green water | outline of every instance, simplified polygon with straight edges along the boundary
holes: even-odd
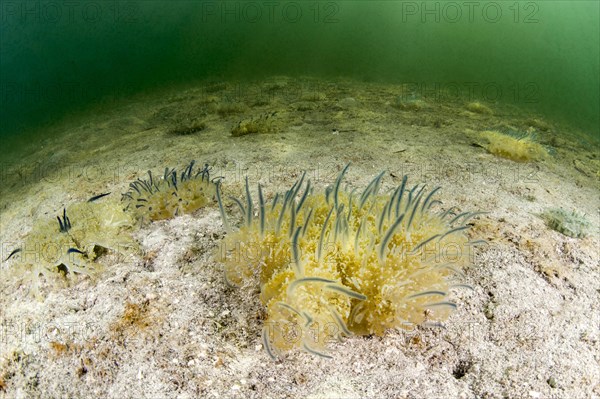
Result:
[[[0,32],[1,136],[21,135],[26,130],[54,122],[95,104],[125,98],[133,93],[210,78],[222,80],[246,79],[256,80],[275,75],[329,77],[347,77],[368,81],[413,84],[416,90],[430,95],[444,86],[476,100],[507,103],[544,115],[551,120],[565,121],[589,136],[597,137],[600,127],[599,1],[468,2],[356,1],[287,2],[237,1],[224,2],[204,1],[90,1],[68,2],[43,1],[1,1]]]

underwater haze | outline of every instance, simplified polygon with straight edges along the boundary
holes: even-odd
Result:
[[[598,136],[600,115],[599,1],[528,1],[524,2],[354,1],[287,2],[283,1],[42,1],[1,1],[0,6],[1,135],[5,138],[62,118],[97,103],[117,101],[134,93],[203,79],[252,80],[275,75],[327,77],[347,77],[368,81],[413,84],[416,91],[431,93],[448,86],[457,94],[490,103],[501,102],[535,110],[554,120],[566,121],[593,137]]]

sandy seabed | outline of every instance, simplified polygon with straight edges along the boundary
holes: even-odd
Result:
[[[106,397],[111,398],[271,398],[600,398],[600,222],[598,145],[577,131],[517,108],[485,103],[493,113],[469,111],[465,99],[413,94],[406,87],[349,81],[276,77],[253,84],[217,81],[141,95],[64,121],[19,151],[9,154],[2,166],[0,229],[2,244],[2,271],[0,283],[0,398]],[[225,232],[217,206],[138,228],[134,234],[141,247],[138,254],[124,259],[108,254],[98,260],[107,267],[99,278],[80,276],[61,284],[42,280],[38,299],[30,293],[29,285],[13,276],[16,257],[5,261],[39,219],[54,218],[68,205],[108,191],[117,197],[149,169],[160,173],[166,166],[182,168],[191,160],[209,164],[232,192],[241,193],[245,177],[271,195],[288,189],[304,171],[318,189],[331,184],[345,164],[352,162],[345,181],[361,189],[381,170],[386,170],[382,191],[397,186],[406,173],[411,182],[443,187],[439,195],[444,207],[490,212],[476,219],[469,235],[489,242],[477,250],[473,265],[465,270],[464,283],[474,288],[453,293],[458,308],[442,328],[416,328],[411,331],[389,331],[384,337],[352,337],[331,346],[332,361],[296,350],[273,362],[265,352],[260,338],[262,308],[257,295],[227,285],[214,252]],[[488,129],[530,131],[550,153],[544,160],[520,164],[488,153],[480,132]],[[556,206],[584,214],[591,224],[586,238],[571,238],[549,228],[539,214]]]

